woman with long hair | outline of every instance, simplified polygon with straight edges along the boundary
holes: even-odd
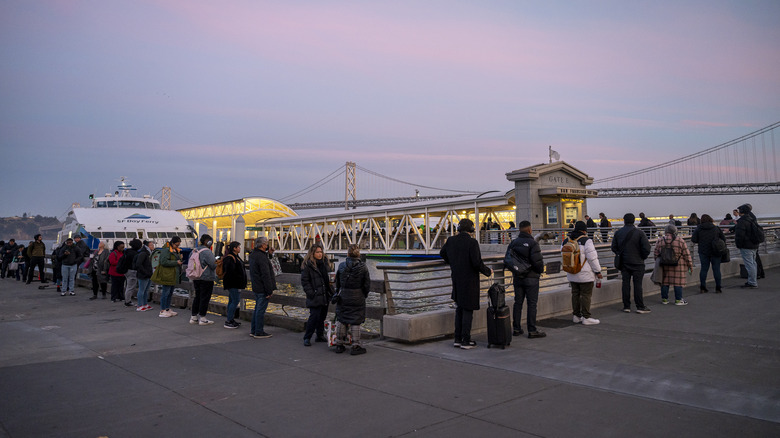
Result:
[[[316,332],[315,342],[326,342],[324,335],[324,322],[327,316],[329,301],[333,294],[333,290],[329,278],[328,265],[323,246],[319,243],[314,243],[304,258],[301,268],[301,283],[306,295],[306,306],[310,312],[305,328],[304,341],[304,346],[311,346],[311,337]]]
[[[698,249],[699,259],[701,263],[700,274],[700,293],[704,293],[708,292],[706,285],[706,278],[711,264],[713,275],[716,285],[715,293],[721,293],[722,291],[720,266],[722,261],[722,254],[716,250],[716,240],[720,240],[725,244],[726,240],[723,231],[718,227],[714,225],[714,221],[711,216],[705,213],[701,217],[701,222],[693,232],[692,239],[692,243],[697,243]]]

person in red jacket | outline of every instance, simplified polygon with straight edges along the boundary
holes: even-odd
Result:
[[[108,272],[110,277],[111,285],[111,301],[115,302],[119,301],[124,302],[124,292],[125,276],[117,272],[117,266],[124,251],[125,242],[116,241],[113,246],[113,250],[108,258],[109,264],[109,268]]]

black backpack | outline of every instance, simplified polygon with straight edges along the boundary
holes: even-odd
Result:
[[[756,221],[752,221],[750,236],[750,241],[754,244],[759,244],[765,242],[765,238],[764,229]]]
[[[116,271],[119,274],[126,274],[130,268],[133,261],[130,257],[127,257],[127,253],[123,253],[119,259],[117,264]]]
[[[680,258],[682,254],[680,256],[676,256],[672,243],[677,238],[674,234],[671,242],[667,243],[665,242],[663,247],[660,253],[660,264],[663,266],[677,266]]]

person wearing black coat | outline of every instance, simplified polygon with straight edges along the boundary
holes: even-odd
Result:
[[[474,223],[468,219],[462,219],[458,226],[458,234],[448,238],[441,250],[440,255],[445,263],[449,265],[451,270],[452,288],[451,299],[456,302],[455,330],[454,346],[466,349],[476,348],[476,344],[471,338],[471,329],[474,310],[479,310],[480,288],[479,274],[481,273],[486,276],[492,275],[492,271],[483,263],[478,242],[469,233],[474,232]]]
[[[521,324],[523,301],[527,300],[527,326],[529,338],[539,338],[547,336],[544,332],[537,330],[536,324],[537,304],[538,300],[540,275],[544,272],[544,263],[539,244],[533,237],[530,221],[522,221],[519,225],[520,235],[509,244],[507,251],[513,251],[517,256],[531,264],[531,269],[523,276],[513,272],[513,283],[515,299],[513,307],[513,336],[519,336],[523,334]]]
[[[721,255],[716,249],[714,245],[716,240],[722,240],[725,244],[726,240],[724,234],[720,228],[715,225],[711,216],[707,214],[703,214],[700,219],[701,222],[693,232],[691,242],[698,244],[698,251],[701,264],[700,271],[700,293],[707,293],[706,280],[710,265],[712,265],[713,276],[716,284],[716,293],[721,293],[721,273],[720,269],[721,259]]]
[[[232,329],[236,329],[242,324],[235,320],[236,313],[240,299],[240,289],[246,289],[247,285],[247,280],[246,273],[243,261],[240,257],[241,247],[241,243],[233,241],[227,247],[227,255],[222,258],[223,270],[223,289],[228,290],[229,296],[226,312],[226,321],[223,328]]]
[[[315,342],[326,342],[327,340],[324,336],[324,324],[328,311],[328,304],[334,292],[330,282],[327,264],[323,246],[316,242],[310,249],[303,261],[301,273],[301,283],[306,296],[306,307],[309,308],[310,314],[305,326],[304,341],[304,346],[311,346],[311,337],[316,332]]]
[[[338,266],[336,277],[336,292],[338,296],[336,308],[336,353],[341,353],[345,351],[344,343],[348,332],[351,336],[353,345],[350,354],[355,355],[363,354],[367,351],[362,346],[360,339],[360,325],[365,321],[366,307],[366,299],[370,290],[370,277],[367,266],[360,259],[360,251],[357,245],[351,244],[348,248],[348,258]]]
[[[68,238],[63,246],[57,251],[57,258],[61,264],[61,272],[63,280],[63,283],[61,291],[61,297],[68,293],[72,296],[75,295],[75,278],[77,274],[77,267],[82,259],[82,255],[80,249],[76,246],[75,246],[72,238]]]
[[[757,219],[752,212],[752,206],[749,204],[744,204],[738,207],[738,212],[740,216],[736,223],[735,230],[735,245],[740,251],[748,276],[747,282],[741,287],[748,288],[757,288],[758,271],[757,254],[760,243],[755,240],[757,229]]]
[[[249,265],[252,288],[256,298],[256,302],[251,327],[250,335],[254,338],[268,338],[273,335],[264,332],[264,317],[268,304],[269,299],[277,288],[273,269],[268,251],[269,245],[267,237],[262,236],[255,240],[255,247],[249,258]]]
[[[19,246],[15,243],[15,239],[10,239],[9,242],[3,245],[1,250],[2,254],[2,263],[0,273],[0,278],[5,278],[7,269],[9,264],[13,261],[14,255],[18,250]]]
[[[632,213],[626,213],[624,217],[624,226],[614,233],[611,248],[612,252],[621,255],[622,261],[621,271],[622,281],[622,288],[623,312],[631,313],[630,300],[631,285],[632,279],[634,286],[634,302],[638,313],[643,314],[650,313],[650,309],[644,305],[642,284],[645,271],[645,260],[652,250],[646,234],[637,230],[634,225],[635,217]]]
[[[152,309],[152,306],[148,304],[148,290],[151,283],[151,277],[153,273],[151,262],[151,256],[155,246],[154,241],[144,241],[133,262],[133,269],[135,269],[138,283],[137,304],[137,311],[147,311]],[[105,299],[105,288],[103,295]],[[97,293],[95,290],[95,297]]]

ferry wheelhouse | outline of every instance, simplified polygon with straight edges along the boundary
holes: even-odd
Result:
[[[96,249],[100,242],[105,242],[106,248],[111,250],[115,241],[122,241],[127,245],[134,237],[143,240],[154,241],[159,248],[176,235],[182,239],[181,248],[186,249],[195,248],[197,236],[182,214],[176,211],[162,209],[160,202],[149,195],[137,197],[132,194],[137,190],[123,179],[114,194],[108,193],[101,197],[91,196],[93,204],[89,207],[81,207],[76,204],[68,214],[62,229],[59,233],[55,245],[58,246],[66,240],[80,234],[91,249]]]

